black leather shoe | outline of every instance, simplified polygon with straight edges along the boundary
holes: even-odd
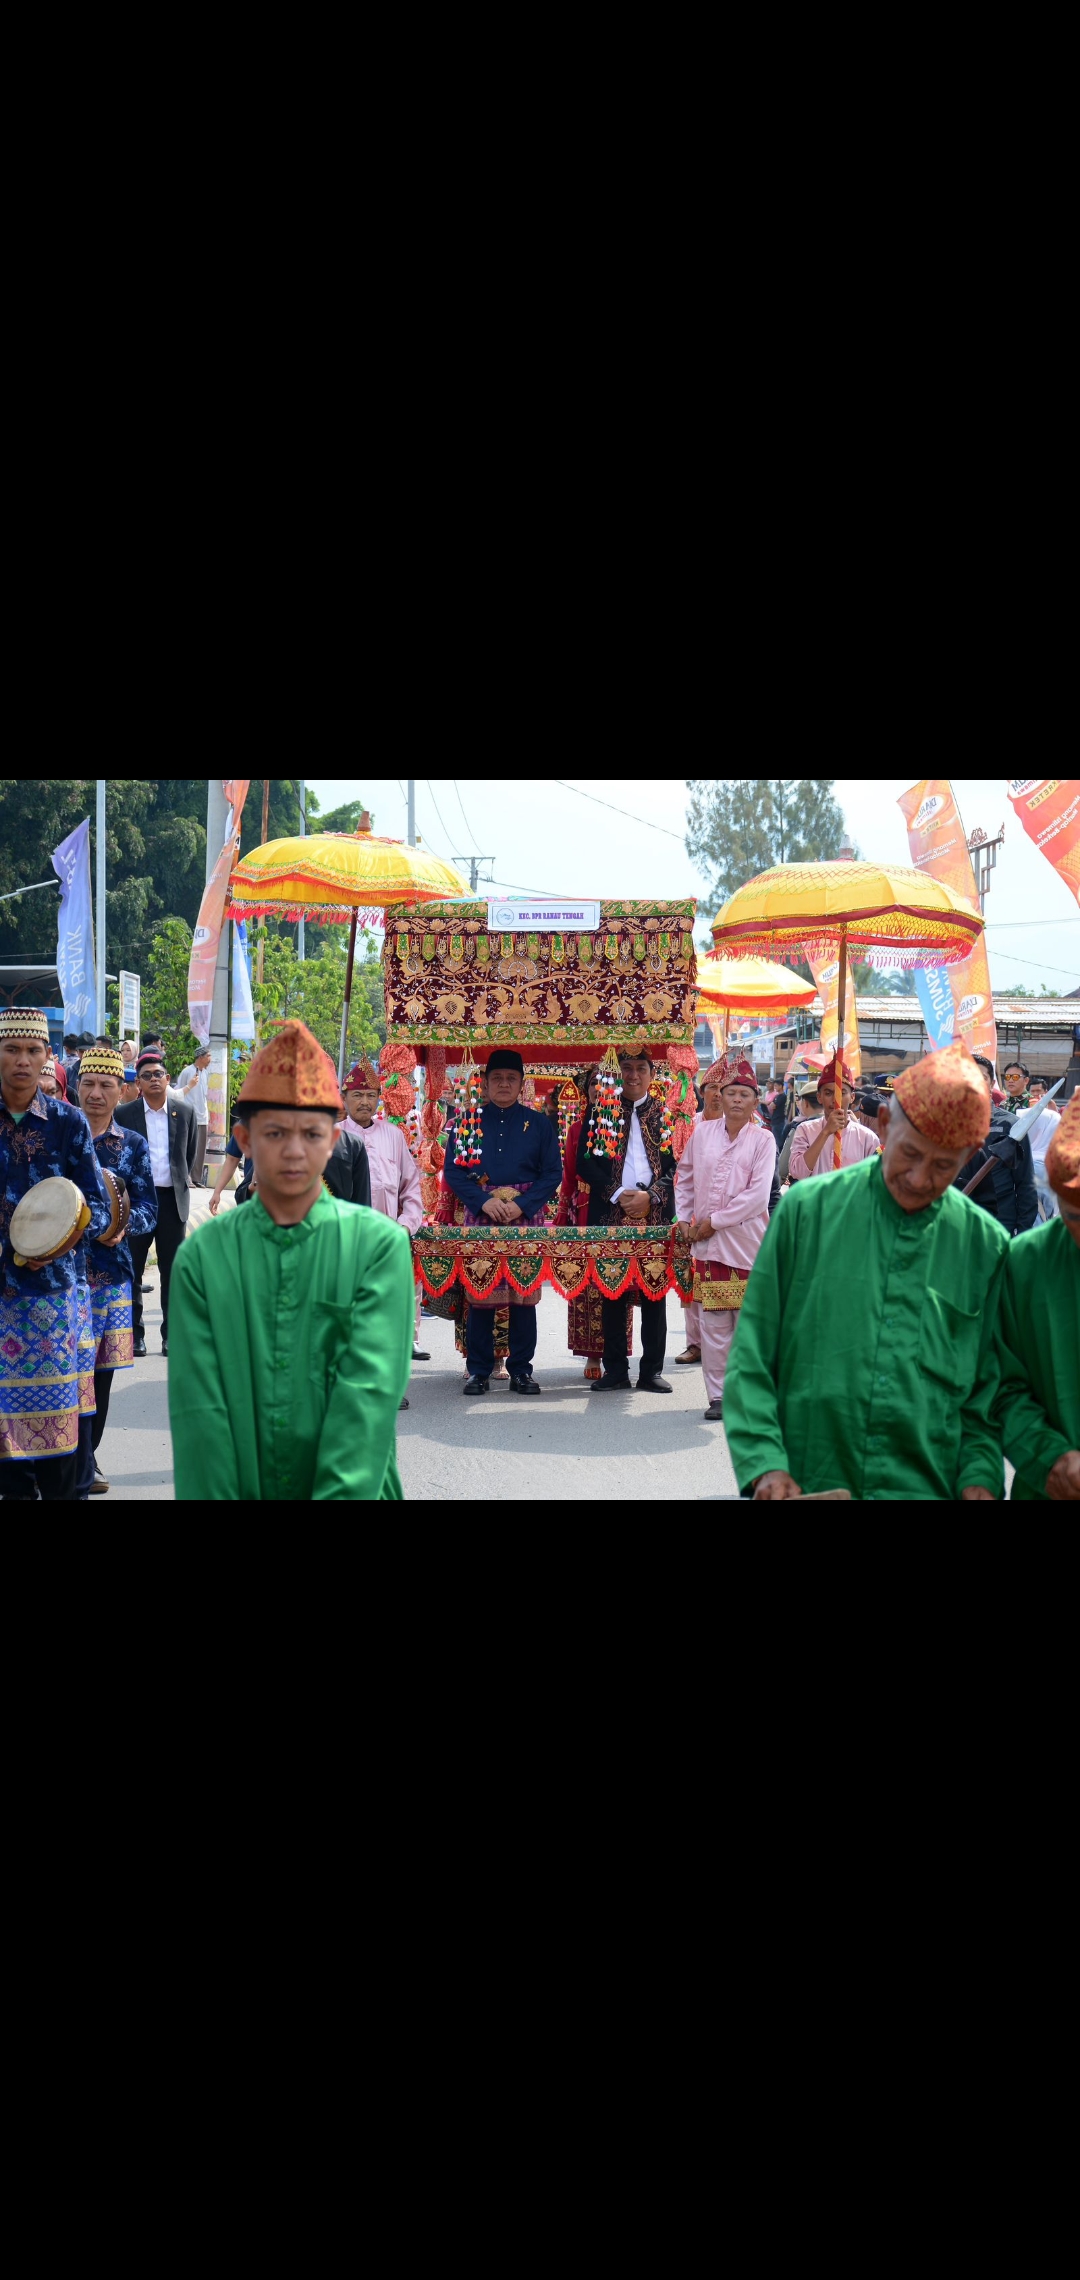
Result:
[[[167,1357],[168,1350],[166,1337],[163,1333],[161,1348],[162,1355]]]
[[[147,1351],[144,1334],[140,1333],[134,1333],[133,1344],[133,1355],[137,1358],[146,1358]]]
[[[407,1397],[401,1400],[399,1404],[399,1412],[402,1410],[407,1410],[410,1405]]]
[[[143,1294],[149,1293],[153,1287],[151,1283],[143,1282],[139,1286],[140,1292]]]
[[[705,1421],[712,1422],[721,1421],[723,1413],[722,1400],[718,1399],[712,1401],[704,1414]]]
[[[430,1353],[426,1351],[420,1350],[414,1348],[412,1355],[413,1362],[426,1361],[431,1358]]]
[[[511,1375],[509,1382],[510,1391],[523,1395],[538,1395],[542,1390],[537,1382],[531,1377]]]
[[[95,1461],[95,1470],[89,1493],[93,1495],[107,1493],[110,1488],[110,1483],[100,1470]]]
[[[489,1390],[489,1377],[471,1376],[466,1379],[462,1389],[464,1395],[475,1395],[486,1394]]]
[[[669,1382],[659,1375],[648,1377],[639,1376],[635,1389],[666,1394],[671,1393],[672,1388]]]
[[[627,1391],[631,1390],[630,1378],[619,1378],[605,1375],[592,1383],[592,1391],[603,1391],[614,1390]]]

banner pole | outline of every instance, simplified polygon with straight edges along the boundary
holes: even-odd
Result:
[[[837,1113],[842,1112],[842,1102],[847,979],[846,930],[842,927],[840,936],[838,980],[837,985],[837,1027],[835,1083],[834,1102]],[[839,1171],[842,1161],[842,1134],[838,1132],[834,1137],[833,1168]]]
[[[97,992],[96,1013],[98,1035],[106,1035],[106,921],[105,898],[106,864],[105,835],[105,780],[96,780],[96,891],[97,913]]]

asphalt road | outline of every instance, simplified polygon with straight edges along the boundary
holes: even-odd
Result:
[[[666,1375],[674,1390],[668,1397],[643,1393],[593,1395],[583,1377],[584,1363],[567,1352],[567,1304],[546,1291],[538,1311],[538,1347],[533,1369],[543,1389],[539,1399],[512,1395],[506,1381],[493,1381],[487,1397],[463,1398],[464,1369],[454,1345],[453,1325],[440,1319],[422,1319],[420,1344],[433,1358],[412,1368],[408,1409],[398,1417],[398,1457],[405,1497],[409,1501],[547,1500],[609,1503],[622,1497],[695,1502],[736,1493],[722,1426],[703,1423],[706,1401],[700,1368],[673,1366],[685,1343],[681,1306],[669,1295]],[[154,1287],[144,1300],[148,1356],[117,1376],[98,1460],[111,1484],[109,1496],[92,1500],[99,1510],[116,1501],[174,1499],[167,1398],[168,1360],[161,1356],[157,1276],[153,1252],[148,1277]],[[192,1223],[208,1214],[209,1190],[192,1196]],[[638,1336],[630,1373],[636,1376],[641,1344]]]

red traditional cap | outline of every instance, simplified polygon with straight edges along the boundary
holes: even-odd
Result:
[[[345,1090],[368,1089],[378,1091],[380,1086],[380,1079],[370,1060],[363,1058],[353,1065],[345,1079]]]
[[[759,1087],[756,1072],[752,1064],[744,1058],[725,1054],[704,1073],[701,1081],[703,1086],[713,1084],[723,1087],[736,1083],[749,1085],[758,1093]]]
[[[835,1088],[837,1069],[837,1056],[835,1052],[819,1073],[818,1082],[819,1089],[829,1085]],[[854,1085],[854,1079],[849,1067],[841,1061],[841,1080],[843,1084]]]
[[[1045,1162],[1047,1180],[1056,1194],[1072,1206],[1080,1207],[1080,1090],[1073,1094],[1061,1115],[1057,1129],[1046,1151]]]
[[[282,1108],[332,1110],[340,1116],[344,1110],[333,1062],[303,1022],[295,1021],[284,1024],[274,1037],[254,1054],[237,1098],[237,1108],[247,1103]]]
[[[989,1131],[991,1103],[983,1076],[967,1044],[960,1041],[926,1056],[895,1077],[892,1092],[916,1130],[936,1144],[951,1149],[970,1148],[981,1144]]]

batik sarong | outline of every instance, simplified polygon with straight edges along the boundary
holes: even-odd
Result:
[[[0,1297],[0,1457],[16,1460],[34,1460],[73,1452],[77,1448],[80,1407],[79,1286],[73,1284],[57,1292],[44,1291],[36,1295],[13,1293]]]
[[[95,1369],[99,1371],[133,1367],[132,1286],[128,1280],[120,1284],[96,1283],[91,1279],[90,1290],[96,1351]]]

